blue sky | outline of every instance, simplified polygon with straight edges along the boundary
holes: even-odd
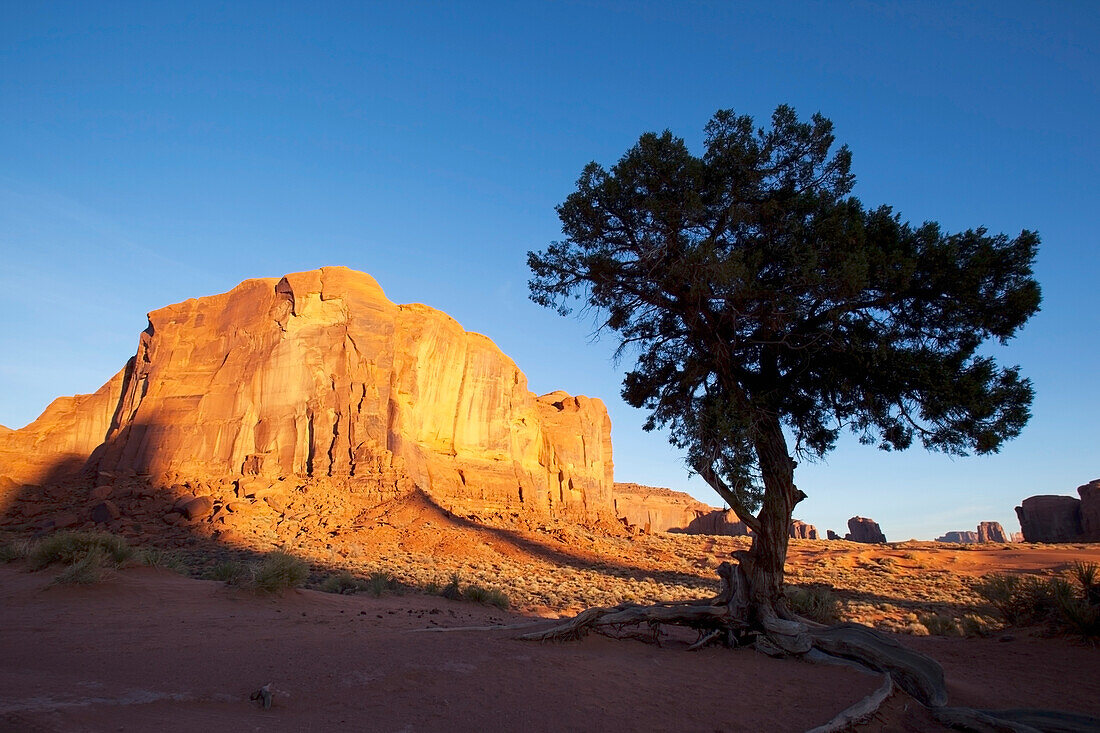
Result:
[[[1043,311],[997,356],[1021,365],[1038,390],[1032,423],[996,457],[953,459],[919,450],[887,455],[847,439],[823,464],[800,466],[795,481],[810,495],[795,515],[838,532],[853,514],[875,517],[891,540],[932,537],[992,519],[1018,530],[1013,507],[1030,494],[1067,492],[1100,475],[1100,314],[1096,292],[1100,261],[1096,240],[1100,7],[1089,3],[764,3],[641,2],[467,3],[28,3],[0,0],[0,424],[20,428],[57,395],[94,391],[132,355],[148,311],[189,297],[226,291],[243,279],[340,264],[372,273],[396,302],[426,302],[490,337],[526,371],[535,392],[560,389],[602,397],[612,413],[617,479],[685,489],[711,504],[718,500],[659,435],[641,433],[644,414],[621,403],[613,337],[590,339],[591,323],[559,317],[527,301],[525,253],[561,236],[554,207],[569,194],[585,162],[614,163],[643,131],[670,129],[700,152],[703,126],[716,109],[727,108],[765,120],[778,103],[828,116],[853,152],[857,194],[868,205],[889,204],[914,223],[932,219],[953,231],[981,225],[1013,235],[1028,227],[1043,236],[1036,271],[1044,293]]]

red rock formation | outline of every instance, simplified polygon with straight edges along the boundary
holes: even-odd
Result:
[[[696,518],[716,510],[685,493],[658,487],[651,487],[633,483],[615,483],[613,494],[616,515],[632,525],[650,532],[685,531]]]
[[[1002,526],[998,522],[990,521],[982,521],[977,528],[977,541],[981,543],[1007,543],[1010,541]]]
[[[848,520],[849,533],[844,536],[846,540],[865,543],[886,543],[886,538],[877,523],[870,519],[856,516]]]
[[[827,540],[839,540],[843,538],[832,530],[827,530]]]
[[[962,544],[971,544],[979,542],[978,533],[973,531],[951,531],[936,539],[937,542],[955,543]]]
[[[420,486],[442,504],[470,511],[522,508],[580,517],[611,513],[613,476],[609,419],[601,401],[557,392],[538,398],[528,390],[525,375],[485,336],[467,332],[446,314],[422,305],[394,305],[370,276],[337,266],[275,278],[248,280],[227,293],[189,300],[152,312],[135,357],[96,394],[57,399],[34,423],[19,431],[0,431],[0,472],[6,485],[47,482],[82,465],[108,476],[142,475],[164,484],[248,475],[344,481],[358,493],[399,494]]]
[[[1081,503],[1080,507],[1082,531],[1084,541],[1093,542],[1100,542],[1100,479],[1096,479],[1077,488]]]
[[[818,539],[819,537],[816,527],[797,519],[793,520],[789,529],[789,537],[799,539]]]
[[[1029,542],[1045,542],[1050,543],[1082,541],[1081,502],[1072,496],[1040,495],[1024,499],[1019,507],[1015,508],[1025,540]]]

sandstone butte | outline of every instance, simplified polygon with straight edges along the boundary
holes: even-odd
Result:
[[[94,394],[57,398],[34,422],[19,430],[0,429],[0,489],[10,497],[23,485],[48,484],[79,475],[93,483],[122,477],[164,484],[250,477],[335,483],[357,494],[381,500],[419,488],[448,509],[469,512],[530,511],[581,520],[612,518],[613,467],[609,416],[601,400],[555,392],[538,397],[528,389],[525,375],[488,337],[466,331],[448,315],[424,305],[394,305],[371,276],[339,266],[282,276],[247,280],[227,293],[185,301],[151,312],[133,358]]]

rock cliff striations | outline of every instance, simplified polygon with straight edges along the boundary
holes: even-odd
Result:
[[[0,432],[0,487],[44,483],[83,471],[85,476],[142,476],[154,483],[252,476],[269,480],[291,477],[346,484],[351,491],[385,498],[420,489],[444,506],[473,512],[523,509],[581,519],[612,515],[613,469],[608,415],[602,401],[555,392],[540,398],[528,390],[525,375],[487,337],[466,331],[448,315],[423,305],[395,305],[371,276],[338,266],[279,277],[250,280],[223,294],[189,300],[151,312],[134,358],[95,394],[56,399],[36,421],[21,430]]]

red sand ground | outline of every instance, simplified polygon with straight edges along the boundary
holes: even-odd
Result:
[[[375,598],[294,591],[277,598],[258,596],[211,581],[190,580],[161,569],[129,568],[103,584],[86,587],[49,586],[51,572],[29,573],[16,564],[0,568],[0,730],[28,731],[363,730],[396,731],[438,730],[765,731],[804,730],[822,723],[878,685],[878,679],[851,670],[769,658],[751,651],[713,648],[686,654],[686,638],[671,639],[662,647],[595,636],[570,644],[537,644],[515,640],[516,631],[423,632],[428,628],[520,623],[529,620],[481,606],[422,595]],[[955,705],[1053,707],[1100,715],[1100,653],[1065,641],[1022,636],[1010,641],[902,637],[903,641],[943,662]],[[927,719],[909,699],[899,696],[866,730],[928,730]],[[247,697],[266,682],[276,690],[274,707],[265,711]]]

